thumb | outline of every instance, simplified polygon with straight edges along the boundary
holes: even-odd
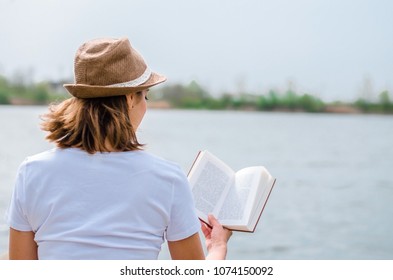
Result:
[[[217,219],[215,218],[213,214],[209,214],[208,217],[209,224],[213,227],[221,226],[221,225]]]

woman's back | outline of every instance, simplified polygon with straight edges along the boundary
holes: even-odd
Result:
[[[200,227],[184,173],[176,165],[142,151],[102,153],[89,154],[79,149],[70,148],[68,149],[54,149],[29,158],[21,166],[15,194],[22,205],[13,204],[15,214],[10,219],[10,225],[17,229],[35,231],[39,259],[156,259],[166,236],[168,241],[183,239],[198,231]]]

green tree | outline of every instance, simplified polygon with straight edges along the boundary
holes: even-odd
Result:
[[[283,107],[293,110],[298,109],[299,105],[299,98],[295,92],[289,89],[285,94],[283,98],[281,103]]]
[[[160,95],[155,95],[155,100],[165,100],[169,102],[173,107],[186,108],[204,108],[210,104],[212,104],[212,98],[205,89],[203,89],[197,82],[193,81],[189,85],[185,86],[180,84],[170,85],[162,88]],[[213,105],[216,106],[216,104]]]
[[[0,104],[10,104],[9,91],[9,87],[8,82],[4,77],[0,76]]]
[[[41,104],[45,104],[49,102],[50,98],[50,94],[47,85],[43,83],[37,85],[33,88],[31,93],[33,101],[36,103]]]
[[[8,92],[2,91],[4,90],[0,88],[0,104],[10,104],[10,99],[8,94],[6,93]]]
[[[386,112],[393,111],[393,105],[391,101],[390,100],[389,92],[385,90],[386,91],[381,92],[379,96],[380,105],[381,105],[383,113],[384,112]]]
[[[361,111],[365,112],[369,112],[371,107],[371,103],[365,99],[364,98],[360,98],[355,102],[355,106],[361,110]]]
[[[324,103],[319,99],[313,96],[308,94],[304,94],[304,95],[300,97],[300,105],[304,111],[309,112],[319,112],[323,111],[324,107]]]

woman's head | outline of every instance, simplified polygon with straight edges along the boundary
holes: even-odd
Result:
[[[89,99],[71,98],[57,105],[52,105],[48,113],[43,116],[42,130],[49,132],[47,140],[54,142],[61,148],[75,147],[87,151],[88,153],[122,151],[131,151],[141,149],[143,145],[138,142],[136,135],[136,130],[142,120],[146,110],[146,102],[145,98],[147,90],[127,95],[102,98],[93,98]]]
[[[47,139],[62,148],[73,147],[80,148],[90,153],[118,151],[129,151],[141,149],[142,145],[138,142],[135,131],[141,122],[146,111],[146,95],[149,87],[163,82],[167,79],[159,74],[152,72],[146,64],[142,57],[131,45],[128,39],[124,38],[118,39],[104,38],[89,41],[80,46],[76,54],[74,64],[75,83],[63,85],[74,97],[67,100],[58,105],[51,106],[49,113],[43,116],[42,129],[49,132]]]

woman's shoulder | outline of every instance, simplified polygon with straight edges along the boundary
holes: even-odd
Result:
[[[166,182],[171,182],[173,187],[174,186],[180,187],[176,189],[183,189],[183,185],[185,190],[189,188],[186,174],[178,163],[159,156],[154,154],[151,154],[147,152],[141,152],[140,154],[148,160],[145,163],[149,166],[146,166],[145,170],[149,170],[149,174],[156,178],[160,178]]]
[[[41,152],[31,155],[27,156],[24,161],[23,164],[27,164],[31,163],[38,162],[46,161],[52,158],[56,152],[56,149],[54,148],[52,149],[51,149]]]
[[[142,151],[138,152],[141,157],[142,157],[151,164],[156,167],[162,169],[177,171],[179,171],[181,169],[178,163],[175,162],[164,158],[155,154],[150,153],[145,151]]]

